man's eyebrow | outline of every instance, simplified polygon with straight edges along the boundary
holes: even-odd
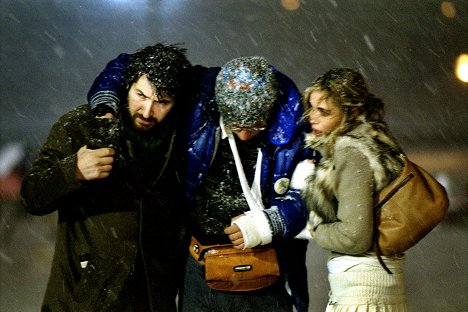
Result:
[[[147,98],[148,98],[148,96],[144,91],[137,87],[136,88],[136,92],[139,93]]]
[[[172,102],[173,100],[173,98],[169,96],[165,95],[160,96],[162,97],[157,97],[156,101],[160,103],[165,103]]]
[[[158,98],[158,101],[161,102],[167,102],[171,101],[171,98],[169,97],[161,97],[163,98]]]

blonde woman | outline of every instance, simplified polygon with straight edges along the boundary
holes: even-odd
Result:
[[[330,296],[326,311],[407,311],[402,267],[404,256],[384,257],[384,261],[393,274],[388,274],[380,265],[373,251],[373,196],[399,175],[403,166],[398,157],[402,150],[391,134],[383,118],[383,102],[368,91],[364,78],[356,71],[346,68],[333,69],[318,77],[304,92],[305,115],[311,124],[312,132],[307,134],[306,145],[319,151],[323,157],[313,172],[306,180],[303,195],[310,211],[309,231],[312,237],[319,246],[331,252],[327,263],[329,275]]]

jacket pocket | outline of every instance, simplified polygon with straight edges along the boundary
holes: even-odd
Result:
[[[72,311],[111,311],[114,307],[119,306],[119,297],[132,271],[132,266],[128,265],[126,261],[112,261],[112,259],[101,259],[88,253],[79,255],[78,259],[81,270],[81,274],[74,290],[73,295],[73,306]]]

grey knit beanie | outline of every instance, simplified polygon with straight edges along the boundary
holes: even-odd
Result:
[[[226,125],[247,128],[255,125],[269,117],[275,102],[278,90],[275,74],[265,58],[256,56],[236,58],[226,63],[221,69],[216,79],[215,94],[215,98],[221,115]]]

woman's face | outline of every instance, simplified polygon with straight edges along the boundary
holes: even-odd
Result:
[[[333,102],[330,98],[326,98],[325,93],[321,91],[315,91],[310,94],[309,101],[310,107],[309,116],[309,121],[312,127],[312,133],[316,136],[322,136],[328,134],[337,128],[340,124],[343,118],[343,113],[341,109],[336,105]]]

